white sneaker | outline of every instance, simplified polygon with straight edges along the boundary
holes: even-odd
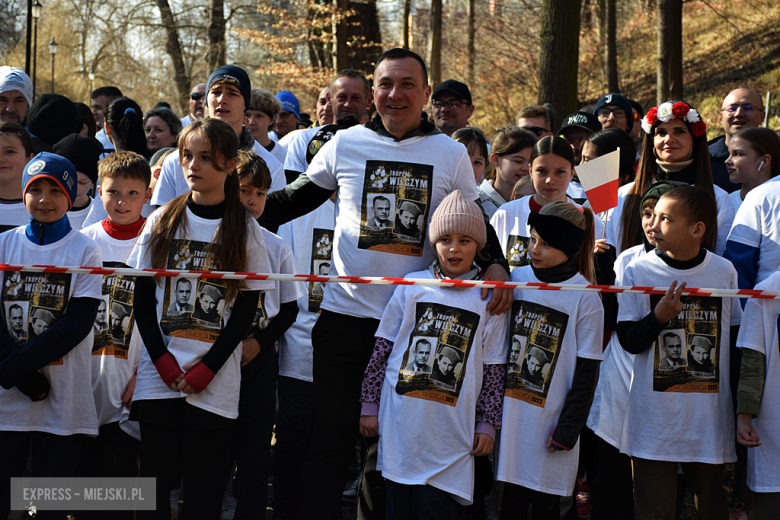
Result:
[[[360,468],[357,476],[354,480],[348,481],[346,485],[342,494],[342,502],[353,504],[357,504],[358,487],[359,489],[362,468]]]

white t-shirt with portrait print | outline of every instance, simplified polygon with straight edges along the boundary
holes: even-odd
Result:
[[[279,228],[279,235],[291,244],[297,264],[297,273],[318,274],[324,269],[328,273],[332,260],[333,238],[333,230],[335,222],[335,203],[329,199],[316,210],[285,224]],[[297,302],[299,311],[297,319],[280,340],[279,347],[279,375],[313,383],[313,352],[311,332],[319,316],[324,284],[313,282],[305,284],[305,293]]]
[[[225,282],[218,279],[190,279],[191,288],[186,308],[193,310],[177,311],[174,302],[176,279],[166,278],[156,288],[158,325],[167,348],[185,374],[206,355],[229,318],[233,302],[225,302],[226,290]],[[194,394],[172,391],[161,379],[146,349],[142,350],[139,362],[134,401],[186,397],[188,404],[230,419],[237,418],[241,373],[240,369],[241,347],[240,343],[203,392]],[[179,226],[165,267],[169,269],[198,270],[210,270],[211,259],[206,249],[213,239],[222,220],[200,218],[186,208],[186,225]],[[262,228],[247,214],[246,272],[269,273],[271,269]],[[156,211],[148,220],[127,263],[136,268],[152,268],[149,241],[155,224],[164,212]],[[275,287],[272,281],[246,280],[245,290],[269,291]]]
[[[274,289],[261,293],[256,317],[258,326],[263,329],[279,314],[281,304],[295,301],[302,296],[304,292],[303,283],[299,282],[279,281],[273,281]],[[297,264],[291,247],[285,239],[261,227],[263,233],[270,267],[270,273],[281,274],[297,274]]]
[[[507,314],[491,316],[479,290],[415,286],[397,286],[384,312],[376,336],[395,343],[389,358],[382,388],[378,419],[380,432],[377,468],[386,479],[405,485],[429,485],[449,493],[461,504],[470,504],[473,500],[474,476],[474,458],[470,453],[473,449],[476,425],[476,406],[483,382],[483,365],[507,363]],[[423,373],[408,369],[412,349],[421,338],[431,343],[430,370]],[[411,278],[434,279],[431,269],[407,274]]]
[[[26,226],[31,220],[30,215],[26,208],[24,202],[6,202],[0,201],[0,233],[10,230],[19,226]]]
[[[554,292],[531,290],[514,290],[515,298],[510,317],[510,341],[520,343],[522,352],[514,367],[509,364],[504,401],[501,436],[497,458],[496,479],[552,495],[571,496],[576,478],[579,455],[579,441],[571,451],[548,452],[547,443],[557,424],[567,396],[572,386],[578,358],[602,360],[603,308],[598,294],[583,292]],[[540,282],[530,265],[514,270],[511,277],[513,282]],[[561,283],[587,285],[587,281],[580,273]]]
[[[506,203],[496,210],[490,221],[495,230],[502,249],[509,264],[510,270],[530,264],[530,260],[528,256],[528,244],[531,229],[527,222],[531,212],[530,202],[533,195],[529,195]],[[600,219],[594,215],[594,236],[596,240],[603,238],[604,230]],[[568,202],[580,208],[582,207],[567,197]]]
[[[446,196],[458,188],[469,201],[478,199],[472,166],[465,147],[444,134],[437,134],[408,138],[401,141],[377,134],[361,124],[339,132],[320,149],[306,172],[309,178],[322,189],[338,190],[333,259],[330,274],[342,276],[380,276],[399,277],[409,272],[424,269],[435,260],[435,252],[429,241],[428,226],[435,210]],[[392,286],[332,283],[326,285],[322,308],[337,313],[359,317],[380,318],[392,294]],[[377,196],[389,200],[391,208],[387,226],[374,226],[372,203]],[[404,229],[400,214],[404,208],[415,208],[413,221]]]
[[[604,352],[604,359],[600,367],[599,379],[587,423],[588,428],[609,444],[619,449],[628,397],[633,376],[634,355],[624,350],[620,344],[617,333],[613,330],[609,343]],[[614,270],[616,277],[614,285],[624,285],[623,277],[625,268],[632,260],[646,254],[644,244],[640,244],[625,251],[619,255],[614,264]]]
[[[780,301],[749,299],[745,307],[743,320],[747,326],[741,327],[738,335],[737,346],[743,349],[750,349],[762,353],[766,358],[766,373],[761,401],[757,416],[751,421],[762,445],[748,449],[747,486],[756,493],[780,493],[780,468],[777,463],[777,455],[780,448],[780,402],[776,397],[780,391],[780,351],[778,345],[778,337],[780,333]],[[756,286],[755,290],[780,290],[780,273],[775,272],[764,281]]]
[[[632,382],[620,444],[621,453],[649,460],[719,464],[735,461],[734,438],[734,419],[729,378],[730,366],[729,345],[730,327],[740,325],[741,307],[737,299],[700,296],[682,296],[682,313],[667,324],[657,340],[645,351],[636,355]],[[673,281],[686,282],[688,287],[737,289],[737,275],[732,263],[708,251],[702,263],[692,269],[678,270],[667,265],[656,252],[635,258],[625,269],[623,284],[631,286],[669,287]],[[619,309],[618,322],[637,322],[651,312],[662,295],[618,294]],[[711,344],[706,356],[710,367],[705,370],[695,369],[690,344]],[[681,354],[676,361],[667,357],[663,342],[675,335],[681,345]]]
[[[284,170],[296,171],[302,173],[306,171],[309,165],[306,159],[308,144],[321,127],[315,128],[305,129],[290,133],[283,138],[281,142],[284,144],[287,150],[284,163]]]
[[[122,402],[122,395],[137,366],[139,354],[138,350],[139,344],[131,341],[134,328],[133,297],[136,277],[120,275],[104,275],[102,300],[106,303],[105,320],[107,326],[106,330],[93,328],[92,377],[99,426],[120,420],[126,408]],[[110,236],[103,227],[103,223],[99,222],[81,230],[83,234],[93,239],[100,248],[103,260],[103,266],[107,268],[128,268],[127,260],[136,243],[136,239],[120,240]]]
[[[726,244],[732,224],[735,218],[736,210],[727,192],[715,184],[713,188],[717,205],[717,222],[718,230],[714,253],[722,257]],[[619,255],[622,244],[622,216],[625,200],[634,184],[634,181],[621,186],[618,190],[618,206],[607,212],[606,231],[606,243],[612,246],[616,246]]]
[[[37,431],[60,435],[86,434],[98,435],[98,421],[92,389],[91,378],[84,375],[90,373],[93,336],[91,332],[67,354],[39,370],[48,380],[51,386],[47,398],[34,403],[16,387],[7,390],[0,388],[0,431]],[[17,343],[25,345],[45,324],[50,325],[66,313],[68,301],[73,298],[101,298],[101,276],[85,274],[14,272],[4,272],[0,299],[3,315],[8,317],[11,305],[22,306],[25,326],[24,335]],[[102,266],[100,250],[93,240],[72,228],[66,236],[54,243],[42,246],[31,242],[25,235],[25,227],[19,227],[0,235],[0,263],[16,265]]]
[[[174,151],[166,157],[152,195],[150,202],[152,206],[162,206],[177,197],[190,191],[181,165],[178,152]],[[287,184],[282,165],[275,157],[257,142],[255,141],[252,151],[265,161],[270,171],[272,180],[268,193],[283,189]]]

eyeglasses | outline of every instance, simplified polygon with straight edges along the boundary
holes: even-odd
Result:
[[[620,108],[611,109],[607,108],[601,108],[597,110],[597,115],[606,119],[609,118],[610,114],[614,115],[615,119],[622,119],[626,118],[626,112],[624,109]]]
[[[458,100],[451,100],[446,102],[438,101],[433,101],[432,106],[437,109],[441,109],[447,106],[451,110],[457,110],[462,104],[469,105],[467,102]]]
[[[549,132],[549,130],[545,128],[539,127],[519,127],[534,133],[537,137],[541,137],[543,133]]]
[[[191,99],[197,101],[205,97],[205,95],[204,94],[196,93],[191,93],[190,96]]]
[[[743,112],[747,114],[751,113],[756,110],[763,111],[763,109],[759,108],[754,105],[749,103],[742,104],[738,104],[734,103],[736,104],[731,104],[721,110],[726,111],[730,113],[734,113],[741,108]]]

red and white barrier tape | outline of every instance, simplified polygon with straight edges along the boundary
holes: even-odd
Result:
[[[0,271],[17,271],[47,273],[141,276],[150,277],[220,278],[224,279],[338,283],[393,285],[415,285],[470,288],[496,288],[617,293],[652,294],[664,295],[667,291],[667,287],[593,285],[486,281],[420,279],[385,277],[329,276],[294,274],[269,274],[210,271],[86,267],[68,267],[37,265],[32,266],[0,264]],[[780,299],[780,291],[696,288],[686,287],[682,294],[704,296],[769,299]]]

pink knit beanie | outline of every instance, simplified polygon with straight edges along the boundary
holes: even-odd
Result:
[[[473,238],[478,244],[480,249],[484,248],[486,241],[486,228],[482,212],[476,203],[465,198],[459,190],[455,190],[444,199],[433,214],[429,230],[429,238],[433,246],[443,235],[460,234]]]

